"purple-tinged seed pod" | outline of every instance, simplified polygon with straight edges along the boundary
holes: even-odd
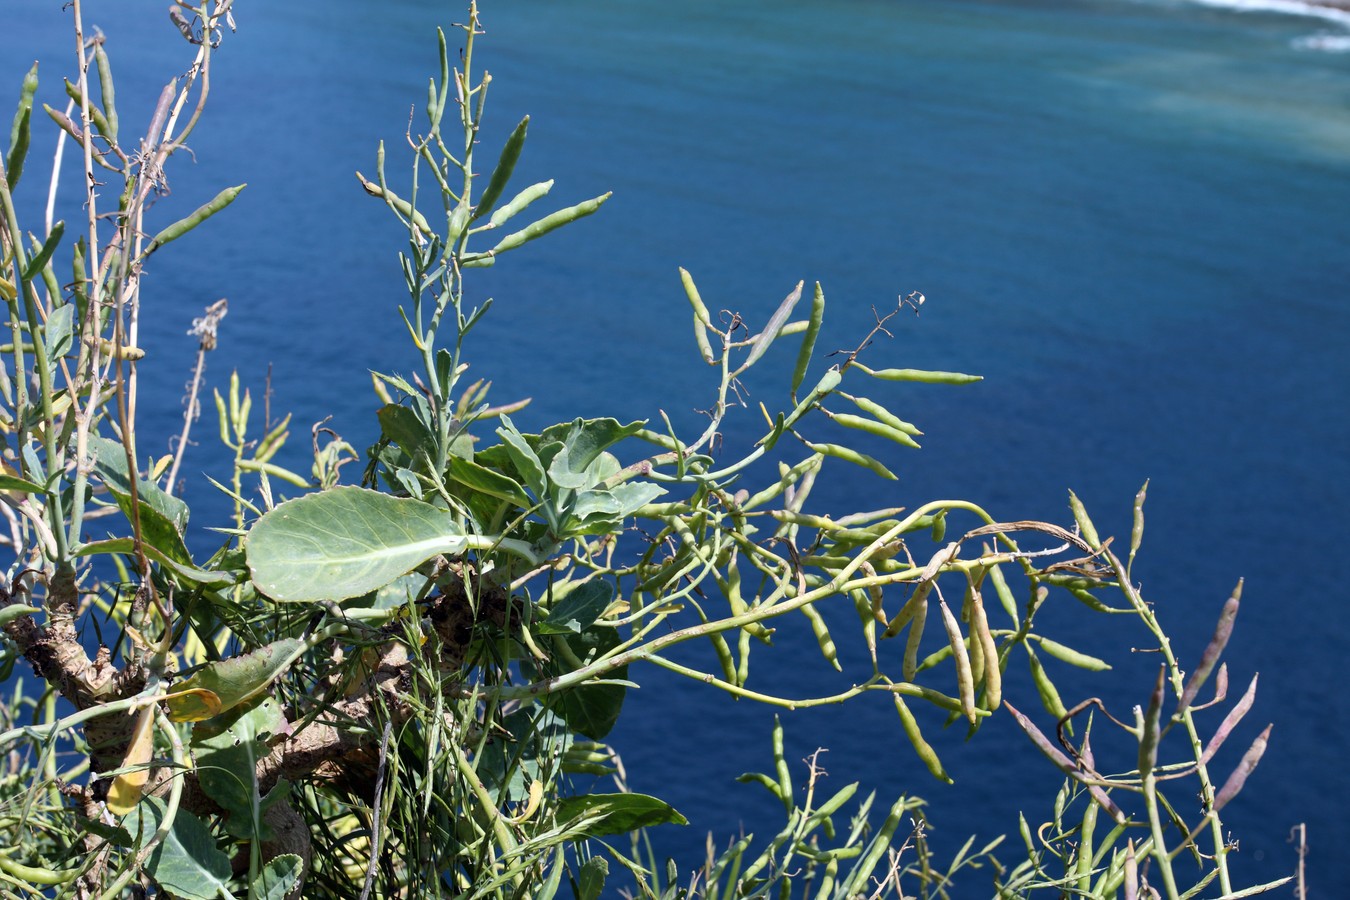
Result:
[[[1241,578],[1230,597],[1225,603],[1212,638],[1204,650],[1199,664],[1186,684],[1177,711],[1178,715],[1186,710],[1208,678],[1231,637],[1235,619],[1239,609],[1243,583]]]
[[[1273,725],[1271,724],[1254,740],[1237,767],[1230,775],[1214,800],[1213,809],[1217,813],[1240,792],[1250,774],[1254,771],[1265,751]]]
[[[1254,702],[1259,674],[1254,675],[1247,690],[1242,697],[1221,723],[1210,743],[1205,749],[1200,760],[1202,765],[1207,763],[1215,755],[1227,738],[1249,710]]]
[[[1123,892],[1124,900],[1137,900],[1139,885],[1137,860],[1136,858],[1133,839],[1129,839],[1127,845],[1124,864],[1124,875]]]
[[[1157,760],[1157,750],[1160,739],[1160,718],[1165,686],[1165,667],[1160,666],[1155,686],[1150,697],[1149,705],[1143,717],[1143,726],[1139,744],[1138,765],[1141,778],[1145,777],[1153,771]]]
[[[1110,798],[1106,791],[1100,786],[1092,782],[1087,774],[1056,746],[1023,714],[1005,699],[1003,705],[1014,717],[1017,723],[1044,755],[1048,758],[1065,774],[1084,784],[1093,798],[1102,806],[1117,824],[1124,824],[1126,820],[1125,814]]]

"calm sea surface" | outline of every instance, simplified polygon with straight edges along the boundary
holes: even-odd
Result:
[[[852,347],[897,295],[920,289],[929,302],[870,352],[871,363],[981,372],[975,387],[867,389],[927,432],[923,452],[891,456],[899,483],[836,466],[813,496],[821,512],[963,496],[1001,517],[1067,520],[1067,488],[1082,496],[1101,530],[1128,539],[1131,498],[1150,479],[1146,541],[1136,572],[1183,658],[1196,659],[1235,580],[1245,576],[1244,606],[1228,659],[1235,686],[1261,672],[1258,704],[1218,764],[1226,770],[1265,723],[1276,723],[1269,752],[1226,818],[1241,839],[1240,870],[1254,880],[1292,872],[1291,826],[1308,822],[1314,896],[1332,897],[1350,878],[1346,709],[1343,695],[1350,638],[1343,560],[1347,538],[1350,353],[1350,33],[1342,20],[1178,2],[925,2],[900,0],[486,3],[478,59],[496,75],[489,97],[488,159],[521,114],[533,115],[520,183],[553,177],[559,205],[614,190],[602,213],[474,277],[497,304],[469,350],[476,374],[493,380],[495,399],[535,398],[518,420],[531,429],[574,415],[655,416],[660,408],[693,429],[715,386],[697,361],[675,267],[689,267],[709,302],[762,320],[799,278],[824,282],[832,317],[820,346]],[[183,333],[204,305],[227,296],[231,308],[207,374],[219,386],[234,367],[260,395],[270,366],[273,410],[296,414],[294,465],[304,467],[307,424],[323,418],[360,447],[374,435],[368,369],[411,371],[415,362],[393,310],[400,296],[399,231],[351,174],[373,172],[375,143],[384,138],[395,170],[409,113],[436,64],[434,27],[463,17],[455,4],[334,2],[239,5],[239,29],[219,53],[209,116],[174,169],[163,220],[185,213],[229,183],[251,185],[226,215],[152,260],[145,294],[142,447],[165,446],[177,426],[195,345]],[[833,785],[860,778],[885,804],[902,791],[929,797],[939,848],[1016,829],[1018,809],[1042,822],[1059,779],[1002,716],[967,746],[933,714],[923,718],[958,785],[941,787],[916,762],[888,703],[863,701],[835,711],[784,714],[792,759],[825,745]],[[769,712],[649,671],[614,739],[637,789],[669,798],[693,823],[659,836],[686,869],[700,860],[704,832],[776,831],[775,803],[733,776],[769,766]],[[86,3],[86,18],[108,33],[124,131],[143,131],[155,95],[184,59],[158,4]],[[43,59],[42,100],[57,106],[72,52],[58,4],[9,0],[0,32],[0,81],[12,95],[32,58]],[[1066,607],[1044,617],[1051,635],[1118,663],[1116,671],[1077,682],[1066,700],[1099,693],[1122,715],[1147,698],[1152,664],[1100,618]],[[844,676],[825,669],[808,634],[792,631],[755,661],[760,686],[791,697],[835,692],[867,674],[859,648],[846,648]],[[202,476],[228,473],[205,420],[186,468],[198,526],[223,523],[226,511]],[[749,384],[755,398],[777,403],[780,381],[765,376]],[[749,411],[728,428],[729,444],[756,436]],[[30,209],[42,203],[36,160],[25,185]],[[786,349],[765,360],[772,377],[792,364]],[[1013,701],[1037,708],[1021,677]],[[973,874],[963,894],[982,894],[985,874]]]

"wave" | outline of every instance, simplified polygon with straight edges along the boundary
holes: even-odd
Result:
[[[1350,30],[1350,8],[1296,0],[1189,0],[1202,5],[1224,8],[1240,12],[1269,13],[1320,19]],[[1291,42],[1296,49],[1329,52],[1350,52],[1350,34],[1322,33],[1298,38]]]
[[[1350,27],[1350,9],[1294,0],[1190,0],[1192,2],[1215,7],[1222,7],[1244,12],[1264,12],[1318,18]]]

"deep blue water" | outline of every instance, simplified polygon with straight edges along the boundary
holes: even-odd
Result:
[[[1289,828],[1308,822],[1316,897],[1350,882],[1349,828],[1338,799],[1350,794],[1343,754],[1350,731],[1339,697],[1350,634],[1341,575],[1350,469],[1346,462],[1350,259],[1350,54],[1308,48],[1310,36],[1334,50],[1345,26],[1329,20],[1166,2],[921,2],[914,0],[489,3],[478,57],[494,74],[484,146],[494,148],[522,114],[533,115],[519,183],[554,177],[557,204],[615,191],[603,212],[482,272],[477,290],[498,302],[470,349],[475,374],[493,379],[495,399],[535,398],[517,420],[530,429],[576,415],[652,418],[660,407],[691,429],[714,388],[693,349],[675,266],[690,268],[709,302],[763,318],[799,278],[824,282],[832,317],[820,346],[851,347],[896,295],[921,289],[929,303],[870,354],[874,364],[977,371],[987,379],[974,387],[867,389],[927,431],[923,452],[895,457],[897,484],[837,466],[814,494],[821,509],[868,508],[963,495],[1003,518],[1067,519],[1066,489],[1082,496],[1101,530],[1127,539],[1133,492],[1150,478],[1146,541],[1136,572],[1183,656],[1196,658],[1236,577],[1246,577],[1245,603],[1228,659],[1237,689],[1259,670],[1262,693],[1221,768],[1269,721],[1276,722],[1270,751],[1225,819],[1241,839],[1240,872],[1263,880],[1293,871]],[[445,4],[247,4],[219,57],[209,117],[173,170],[164,221],[197,205],[227,183],[251,185],[225,216],[152,260],[145,292],[142,449],[168,444],[195,347],[183,333],[204,304],[228,296],[231,308],[207,374],[217,386],[236,367],[259,394],[271,366],[274,408],[308,424],[322,418],[361,447],[374,432],[368,369],[411,371],[414,361],[393,309],[403,291],[395,257],[402,239],[381,205],[362,195],[351,172],[372,173],[375,142],[386,140],[393,170],[409,115],[435,66],[434,27],[462,16]],[[1044,818],[1058,778],[1004,718],[969,745],[948,734],[937,745],[958,785],[944,789],[917,765],[887,702],[860,702],[836,711],[787,714],[789,749],[796,759],[825,744],[834,784],[859,778],[885,802],[902,791],[927,796],[941,847],[1016,829],[1017,809]],[[691,817],[690,829],[666,829],[661,846],[691,866],[700,859],[704,833],[775,827],[774,804],[730,779],[768,764],[767,711],[649,672],[614,737],[636,789],[661,794]],[[156,3],[142,11],[87,11],[109,36],[125,130],[143,129],[153,99],[180,61]],[[16,86],[32,57],[44,59],[42,98],[56,106],[70,44],[53,5],[11,2],[0,38],[0,83]],[[1068,607],[1044,619],[1051,634],[1120,663],[1088,686],[1124,711],[1147,696],[1150,666],[1099,619]],[[754,676],[784,695],[824,694],[847,686],[866,665],[853,647],[842,677],[822,666],[807,633],[760,654]],[[198,526],[223,523],[225,510],[201,475],[228,472],[204,419],[186,468]],[[756,434],[749,414],[729,427],[728,442]],[[750,389],[772,400],[779,383],[763,376]],[[300,425],[290,461],[301,466],[307,438]],[[786,349],[765,361],[780,374],[792,361]]]

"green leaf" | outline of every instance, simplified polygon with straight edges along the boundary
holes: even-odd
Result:
[[[227,888],[232,873],[229,857],[218,849],[210,830],[195,816],[179,806],[168,833],[146,860],[145,870],[160,888],[184,900],[217,900],[234,897]],[[122,820],[126,830],[143,844],[148,841],[163,821],[167,811],[165,802],[155,797],[147,797]]]
[[[588,860],[579,873],[577,881],[577,900],[598,900],[603,889],[608,873],[608,862],[603,856],[596,856]]]
[[[398,404],[387,404],[378,411],[377,415],[383,435],[401,448],[413,460],[418,459],[420,452],[431,443],[431,433],[414,410]]]
[[[246,552],[253,583],[266,595],[282,603],[348,599],[379,589],[437,554],[459,554],[467,542],[453,514],[416,500],[396,498],[357,487],[339,487],[283,503],[261,517],[247,536]]]
[[[625,438],[641,431],[646,424],[645,420],[622,425],[617,420],[610,418],[585,420],[578,418],[572,422],[559,424],[546,429],[539,437],[539,446],[552,441],[562,441],[567,448],[570,470],[582,472],[603,452]]]
[[[172,559],[152,545],[146,545],[143,549],[149,559],[167,568],[184,580],[205,585],[222,585],[236,583],[232,573],[207,571]],[[130,538],[116,538],[83,544],[71,554],[78,557],[102,554],[131,554],[135,552],[134,540]]]
[[[581,833],[588,838],[631,833],[638,829],[669,823],[681,825],[688,824],[685,817],[664,801],[647,795],[632,793],[617,794],[592,794],[562,799],[559,805],[557,817],[560,821],[575,820],[583,817],[598,816],[598,820],[585,827]]]
[[[68,303],[53,310],[47,321],[44,332],[44,339],[48,358],[54,367],[56,361],[65,355],[71,349],[75,306]]]
[[[130,494],[130,477],[128,473],[126,453],[122,443],[91,434],[88,447],[95,458],[98,471],[113,491]],[[137,487],[140,500],[149,505],[171,522],[180,533],[186,526],[190,510],[185,502],[168,494],[151,481],[138,477]]]
[[[523,487],[512,479],[498,472],[487,468],[471,460],[455,457],[447,461],[447,477],[456,482],[477,491],[499,499],[508,501],[524,509],[530,508],[533,504]]]
[[[294,854],[283,854],[274,857],[265,864],[250,888],[250,897],[254,900],[283,900],[298,885],[303,873],[304,865],[301,858]]]
[[[551,696],[549,704],[573,731],[593,740],[603,740],[617,723],[626,693],[626,687],[620,684],[584,684]],[[608,652],[619,645],[620,639],[616,629],[608,627],[595,627],[580,634],[564,634],[555,639],[565,641],[575,657],[584,661]],[[627,665],[612,670],[607,677],[619,681],[627,677]],[[554,674],[563,674],[567,669],[554,663]]]
[[[503,442],[502,446],[505,450],[519,475],[525,479],[526,484],[537,496],[543,497],[546,486],[546,480],[543,465],[539,457],[507,416],[502,415],[502,426],[497,429],[497,433]]]
[[[130,477],[128,473],[126,453],[122,443],[91,434],[89,438],[89,450],[95,456],[97,470],[113,492],[130,495]],[[180,534],[185,530],[189,515],[189,508],[185,502],[166,493],[155,484],[146,479],[138,478],[137,485],[139,499],[165,517]]]
[[[266,808],[285,796],[287,790],[274,790],[265,798],[261,797],[257,780],[257,763],[270,752],[265,740],[286,726],[276,699],[264,697],[255,703],[196,724],[193,728],[191,742],[194,752],[199,782],[203,792],[228,812],[225,828],[233,836],[248,840],[270,840],[273,836],[262,822]]]
[[[208,712],[210,716],[225,712],[256,697],[267,689],[271,682],[289,667],[307,646],[300,638],[285,638],[235,657],[208,663],[189,678],[175,685],[174,692],[203,691],[214,695],[219,703]],[[173,721],[201,721],[206,711],[192,694],[182,697],[171,697],[167,702]],[[259,713],[259,720],[269,712]]]
[[[554,603],[547,618],[535,624],[535,629],[541,633],[579,633],[590,627],[600,616],[615,598],[615,587],[610,581],[591,580],[576,587]]]
[[[0,472],[0,491],[16,491],[24,493],[41,494],[44,490],[42,486],[17,476]]]

